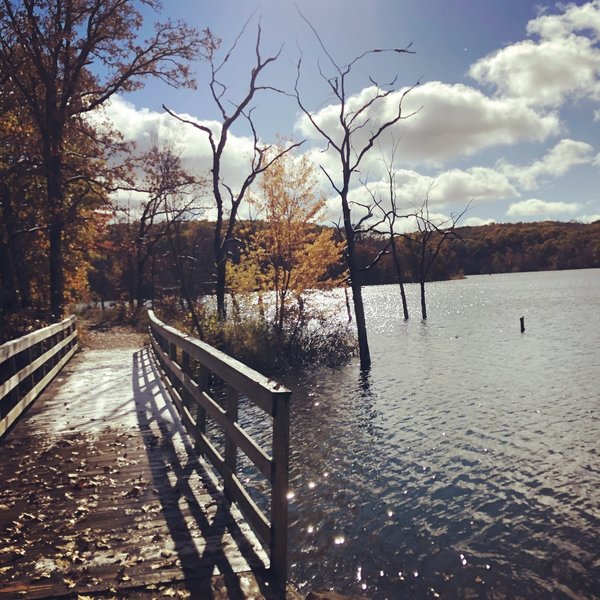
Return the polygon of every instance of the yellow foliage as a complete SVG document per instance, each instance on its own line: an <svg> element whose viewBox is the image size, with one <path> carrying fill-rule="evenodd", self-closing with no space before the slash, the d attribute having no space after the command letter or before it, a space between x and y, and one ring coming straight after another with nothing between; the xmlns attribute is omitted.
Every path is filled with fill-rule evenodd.
<svg viewBox="0 0 600 600"><path fill-rule="evenodd" d="M260 222L255 224L254 232L246 232L247 245L239 265L231 265L229 269L229 281L231 289L238 292L261 291L274 291L276 300L276 322L281 328L286 320L290 297L298 301L305 291L330 287L339 283L339 278L332 278L329 274L334 266L340 263L342 245L334 240L331 231L317 227L325 209L325 198L318 193L318 185L313 164L305 157L297 158L288 153L278 160L263 174L260 184L260 193L252 197L251 201ZM272 149L275 153L281 149Z"/></svg>

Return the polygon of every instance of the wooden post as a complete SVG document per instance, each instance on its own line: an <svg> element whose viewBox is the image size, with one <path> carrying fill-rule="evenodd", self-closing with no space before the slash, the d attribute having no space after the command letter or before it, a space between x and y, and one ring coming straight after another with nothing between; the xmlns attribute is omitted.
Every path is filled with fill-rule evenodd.
<svg viewBox="0 0 600 600"><path fill-rule="evenodd" d="M191 377L192 373L191 368L191 362L190 357L188 353L182 350L182 365L181 363L183 373ZM191 406L191 399L190 395L185 386L182 386L181 394L183 403L185 407L189 410Z"/></svg>
<svg viewBox="0 0 600 600"><path fill-rule="evenodd" d="M520 319L520 329L521 333L525 332L525 329L524 316L521 316Z"/></svg>
<svg viewBox="0 0 600 600"><path fill-rule="evenodd" d="M287 579L287 538L288 516L288 481L289 459L289 393L274 394L273 401L273 459L274 463L271 496L271 531L270 570L279 595L284 598Z"/></svg>
<svg viewBox="0 0 600 600"><path fill-rule="evenodd" d="M7 412L12 409L13 405L17 403L19 399L19 386L15 386L9 393L6 397L7 402L7 406L6 410ZM17 364L16 355L10 357L8 362L9 368L7 380L11 378L18 373L19 369Z"/></svg>
<svg viewBox="0 0 600 600"><path fill-rule="evenodd" d="M199 364L199 374L196 381L201 391L208 392L210 383L210 372L205 365ZM196 419L196 427L199 433L205 433L206 429L206 410L199 404L197 404Z"/></svg>
<svg viewBox="0 0 600 600"><path fill-rule="evenodd" d="M238 392L231 386L227 384L226 405L226 414L230 422L235 423L238 419ZM226 434L225 441L225 463L233 475L236 474L237 464L237 446L230 436Z"/></svg>
<svg viewBox="0 0 600 600"><path fill-rule="evenodd" d="M168 355L170 359L174 362L178 363L177 356L177 347L175 343L168 342ZM181 386L179 381L170 368L169 368L168 376L170 380L173 387L181 394Z"/></svg>
<svg viewBox="0 0 600 600"><path fill-rule="evenodd" d="M22 396L31 390L35 386L34 380L35 370L23 380L19 386L19 395ZM32 363L34 359L31 345L26 351L26 362L27 366Z"/></svg>

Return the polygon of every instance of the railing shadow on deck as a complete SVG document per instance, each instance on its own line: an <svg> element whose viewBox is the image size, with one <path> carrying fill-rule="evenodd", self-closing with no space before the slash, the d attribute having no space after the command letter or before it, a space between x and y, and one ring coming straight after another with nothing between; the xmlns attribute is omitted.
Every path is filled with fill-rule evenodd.
<svg viewBox="0 0 600 600"><path fill-rule="evenodd" d="M230 533L243 558L250 566L264 563L229 513L228 503L220 489L195 449L192 441L185 430L176 409L170 400L150 350L146 348L134 353L132 382L139 426L142 433L153 479L153 486L157 491L165 520L172 537L185 579L185 585L193 598L209 600L214 597L210 578L216 568L223 577L228 596L231 600L245 597L226 550L225 534ZM216 505L218 513L208 516L205 511L207 497L199 498L200 490L192 478L198 478L204 491ZM203 551L197 547L198 533L207 541ZM257 582L265 596L269 597L269 590L264 585L261 577ZM186 452L177 452L177 445L182 445ZM186 507L189 515L184 514Z"/></svg>

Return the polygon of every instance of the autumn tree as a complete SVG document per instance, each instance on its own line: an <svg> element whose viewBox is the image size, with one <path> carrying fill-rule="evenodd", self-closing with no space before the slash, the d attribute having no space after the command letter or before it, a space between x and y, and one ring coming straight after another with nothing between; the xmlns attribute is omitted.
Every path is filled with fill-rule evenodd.
<svg viewBox="0 0 600 600"><path fill-rule="evenodd" d="M226 320L226 302L227 264L231 256L235 228L238 220L239 209L254 181L281 157L301 143L296 143L281 149L276 153L270 152L271 147L261 144L252 119L252 103L257 93L274 88L259 81L264 71L279 58L282 49L264 59L261 49L261 27L259 23L254 51L255 57L254 66L251 70L249 80L239 98L232 98L227 85L220 79L223 71L232 57L248 25L248 20L230 48L220 60L217 54L215 45L209 51L210 74L209 87L212 99L220 114L220 123L213 127L183 118L163 105L164 109L173 117L192 126L207 136L212 155L212 161L210 173L211 187L216 209L216 217L214 225L213 246L215 266L215 291L219 320ZM241 185L236 188L229 182L224 179L222 168L224 156L232 128L241 123L247 123L252 133L253 144L249 161L241 171Z"/></svg>
<svg viewBox="0 0 600 600"><path fill-rule="evenodd" d="M34 168L38 161L36 147L31 143L32 125L19 103L9 81L4 81L0 98L0 187L0 309L3 315L31 306L32 302L29 264L25 261L26 246L32 246L38 230L38 218L35 203L27 202L40 179L36 175Z"/></svg>
<svg viewBox="0 0 600 600"><path fill-rule="evenodd" d="M0 124L0 252L2 291L2 312L6 314L33 307L38 309L48 304L48 277L47 258L49 249L48 226L52 216L46 203L42 201L45 180L38 134L27 107L20 102L20 97L9 78L3 85L0 95L3 118ZM65 163L64 173L73 178L64 195L64 215L69 224L63 240L63 258L65 266L65 295L72 300L82 294L87 286L86 268L94 246L95 233L101 228L107 216L99 209L107 203L107 193L103 186L95 185L93 175L102 171L108 179L101 138L89 135L91 131L83 124L83 128L70 128L66 142L68 159Z"/></svg>
<svg viewBox="0 0 600 600"><path fill-rule="evenodd" d="M244 255L240 264L231 267L233 286L241 291L273 291L275 298L274 323L277 331L281 332L289 321L290 310L293 303L298 311L302 312L304 294L307 290L322 289L339 283L340 278L331 278L331 266L339 264L341 256L341 245L334 240L331 229L320 228L318 224L323 218L326 199L319 193L315 168L306 155L298 158L290 154L286 154L261 175L259 193L253 196L252 205L261 221L249 237ZM267 159L281 153L282 147L276 147L269 150Z"/></svg>
<svg viewBox="0 0 600 600"><path fill-rule="evenodd" d="M135 292L135 315L139 314L146 298L145 293L148 264L154 261L157 244L169 235L174 223L192 218L199 215L199 201L202 182L197 180L183 168L180 155L172 142L162 142L154 134L151 148L141 157L140 166L143 172L143 179L134 191L143 193L143 199L137 204L134 224L135 234L133 242L134 268L135 284L131 287Z"/></svg>
<svg viewBox="0 0 600 600"><path fill-rule="evenodd" d="M299 107L312 126L327 144L327 149L335 156L336 167L335 171L322 164L321 169L340 200L346 245L345 256L348 268L357 328L361 369L368 369L371 364L362 294L361 274L356 257L356 232L354 227L349 194L352 181L365 157L385 131L409 116L403 110L403 100L412 88L399 93L396 100L392 95L395 91L395 78L390 84L379 84L370 77L370 97L363 101L352 100L349 85L353 69L369 57L382 53L410 54L409 48L378 49L368 50L357 56L344 66L337 63L328 51L313 25L301 15L314 34L332 70L327 74L319 64L319 73L337 104L335 108L337 114L335 130L328 130L318 119L315 113L309 109L300 92L300 81L302 66L302 56L297 63L297 75L294 94ZM377 120L372 119L375 114L379 116Z"/></svg>
<svg viewBox="0 0 600 600"><path fill-rule="evenodd" d="M159 0L143 0L139 2L114 0L0 0L0 71L11 83L31 118L40 150L40 169L44 182L44 197L49 219L47 226L50 288L50 309L55 318L62 316L65 300L65 267L64 246L72 205L68 201L71 185L91 180L89 174L67 169L73 164L68 141L72 131L85 131L85 135L93 137L96 132L90 126L86 116L100 107L117 93L132 91L141 87L146 77L157 77L171 86L193 85L188 62L216 44L209 32L202 34L181 22L174 23L169 21L156 25L152 36L143 41L138 37L143 21L141 5L156 10L160 8Z"/></svg>

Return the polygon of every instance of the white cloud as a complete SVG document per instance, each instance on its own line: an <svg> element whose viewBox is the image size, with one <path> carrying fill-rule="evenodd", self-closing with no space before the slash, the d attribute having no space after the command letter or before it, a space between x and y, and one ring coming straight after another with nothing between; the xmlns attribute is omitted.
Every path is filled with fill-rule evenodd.
<svg viewBox="0 0 600 600"><path fill-rule="evenodd" d="M181 150L182 164L192 173L199 176L208 175L211 167L212 154L206 134L189 125L178 121L166 113L136 107L117 95L104 107L104 115L117 131L121 132L125 141L135 142L138 152L144 152L150 148L152 136L156 135L159 141L173 142L176 148ZM230 133L222 163L222 179L234 190L239 187L248 172L246 167L249 163L253 147L253 141L250 137L237 136ZM208 126L218 135L221 124L213 121L202 121L188 114L181 114L182 118Z"/></svg>
<svg viewBox="0 0 600 600"><path fill-rule="evenodd" d="M390 149L394 139L400 140L397 157L399 164L410 165L420 164L438 165L456 158L470 156L481 150L500 145L511 145L526 141L542 141L559 132L560 126L558 115L551 113L541 114L517 99L491 98L474 88L461 84L446 84L438 81L427 83L410 92L404 99L404 111L406 115L419 111L411 117L401 121L390 129L390 135L382 136L381 143L384 153ZM389 95L383 102L374 104L363 114L368 123L357 132L354 141L355 148L362 148L373 131L394 115L404 90L400 90ZM328 105L313 114L317 124L335 140L339 140L341 136L339 121L339 105ZM376 94L376 88L369 86L347 100L348 110L357 110ZM322 139L306 117L302 116L296 124L302 135L317 141ZM371 153L370 168L375 153Z"/></svg>
<svg viewBox="0 0 600 600"><path fill-rule="evenodd" d="M596 221L600 221L600 213L596 214L590 215L583 215L576 218L577 221L583 223L588 223L586 224L592 223Z"/></svg>
<svg viewBox="0 0 600 600"><path fill-rule="evenodd" d="M582 205L575 203L545 201L538 199L528 199L516 203L512 203L509 207L506 214L510 217L527 217L538 216L553 217L559 215L571 215L577 213L580 209Z"/></svg>
<svg viewBox="0 0 600 600"><path fill-rule="evenodd" d="M436 178L413 170L401 169L395 172L394 182L396 197L396 208L404 213L421 206L427 198L430 206L439 206L456 205L459 210L463 209L472 201L487 202L519 196L506 177L506 176L492 169L481 167L475 167L465 170L454 169L440 173ZM388 210L390 206L388 180L383 179L368 185L369 188ZM372 204L371 199L364 187L360 186L351 190L349 201L362 204Z"/></svg>
<svg viewBox="0 0 600 600"><path fill-rule="evenodd" d="M567 36L577 31L589 31L597 41L600 35L600 0L593 0L579 6L573 3L566 5L563 12L559 14L543 14L530 21L527 26L527 32L530 34L537 34L541 37L547 39Z"/></svg>
<svg viewBox="0 0 600 600"><path fill-rule="evenodd" d="M494 85L502 97L518 98L529 105L559 107L568 97L579 98L588 97L600 99L600 50L595 47L600 31L600 1L595 0L582 6L568 5L562 14L543 15L529 22L527 28L528 34L541 36L538 41L526 40L508 46L479 60L471 68L469 73L477 82Z"/></svg>
<svg viewBox="0 0 600 600"><path fill-rule="evenodd" d="M496 220L493 218L484 219L479 217L469 217L464 220L460 225L469 226L480 226L492 224L496 224Z"/></svg>
<svg viewBox="0 0 600 600"><path fill-rule="evenodd" d="M442 204L453 203L467 203L472 200L483 201L491 201L518 196L518 194L505 175L493 169L482 167L475 167L465 170L455 169L441 173L436 179L431 197Z"/></svg>
<svg viewBox="0 0 600 600"><path fill-rule="evenodd" d="M396 197L395 206L397 214L408 215L421 208L427 197L431 214L443 208L455 215L460 214L473 200L479 204L492 202L497 200L518 197L517 193L504 174L492 169L481 167L474 167L466 170L453 169L441 173L435 177L407 169L398 169L394 174L394 181ZM353 218L355 222L367 214L367 206L373 206L373 202L370 194L362 184L350 189L349 196ZM389 182L386 178L368 183L368 188L381 205L380 209L375 208L373 218L368 222L371 224L381 218L381 210L389 211L392 207L389 197ZM326 209L327 221L338 222L341 217L340 198L332 194L328 199ZM415 225L408 219L399 219L400 226L413 230ZM435 213L441 221L447 221L449 216L441 213ZM408 220L410 225L404 225Z"/></svg>
<svg viewBox="0 0 600 600"><path fill-rule="evenodd" d="M518 166L500 162L499 168L509 179L517 181L520 186L527 190L537 189L538 185L538 179L545 176L558 177L565 175L573 166L592 163L594 159L592 154L594 149L589 143L567 139L563 139L546 153L542 159L538 160L527 166Z"/></svg>
<svg viewBox="0 0 600 600"><path fill-rule="evenodd" d="M600 121L600 110L596 110L594 113L593 120L596 121Z"/></svg>

